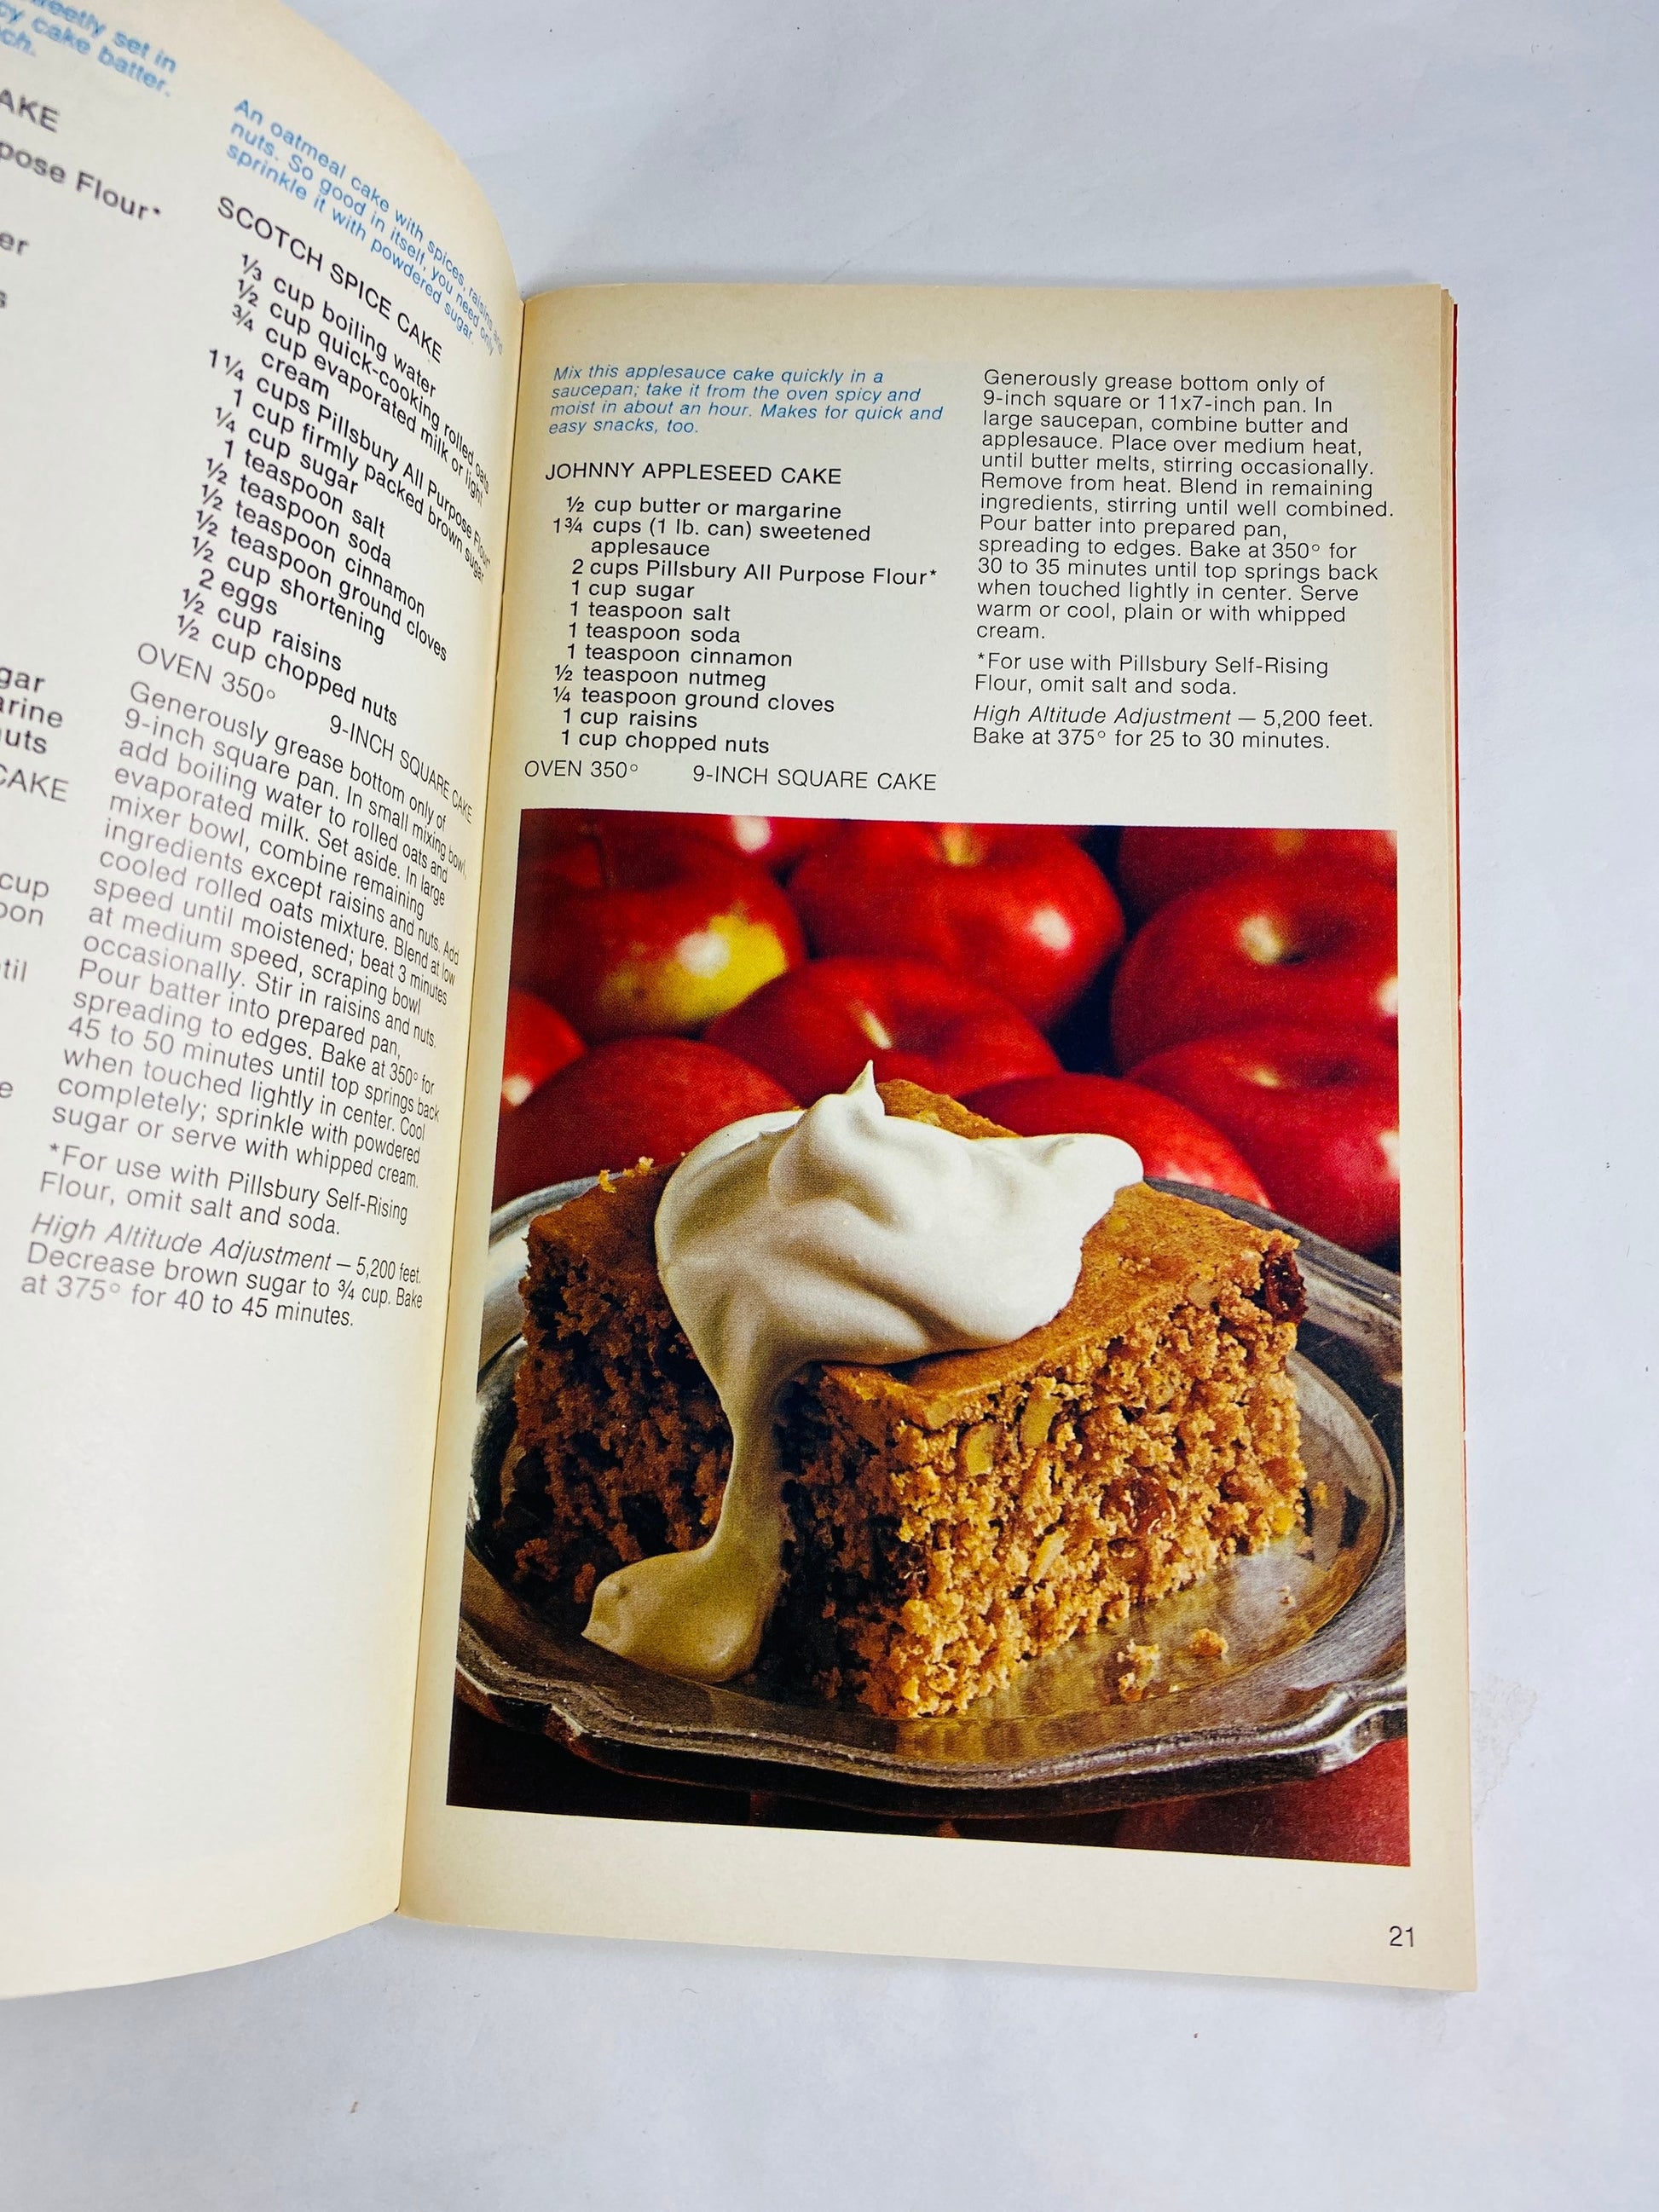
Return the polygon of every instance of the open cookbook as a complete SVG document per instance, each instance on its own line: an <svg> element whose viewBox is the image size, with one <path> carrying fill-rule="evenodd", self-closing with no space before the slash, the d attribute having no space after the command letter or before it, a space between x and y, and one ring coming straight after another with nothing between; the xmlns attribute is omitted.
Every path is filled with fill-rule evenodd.
<svg viewBox="0 0 1659 2212"><path fill-rule="evenodd" d="M272 0L120 0L116 9L0 0L0 425L9 525L0 554L0 1987L21 1992L179 1973L293 1947L391 1911L531 1930L1464 1987L1473 1981L1465 1632L1452 556L1452 307L1432 287L1219 292L637 285L520 295L485 197L417 116Z"/></svg>

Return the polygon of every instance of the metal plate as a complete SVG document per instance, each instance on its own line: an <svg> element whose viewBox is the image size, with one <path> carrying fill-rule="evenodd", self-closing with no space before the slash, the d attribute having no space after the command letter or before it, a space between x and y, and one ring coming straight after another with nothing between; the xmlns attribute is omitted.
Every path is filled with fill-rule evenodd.
<svg viewBox="0 0 1659 2212"><path fill-rule="evenodd" d="M510 1590L488 1547L502 1463L514 1438L513 1379L523 1350L517 1289L529 1218L592 1187L589 1178L522 1198L494 1217L481 1357L471 1510L458 1652L458 1689L471 1706L507 1724L545 1734L597 1764L629 1775L782 1792L844 1806L939 1819L1017 1817L1101 1809L1150 1798L1264 1785L1342 1765L1406 1726L1399 1285L1395 1277L1249 1204L1168 1182L1155 1186L1297 1234L1309 1306L1293 1364L1310 1496L1310 1528L1252 1556L1227 1559L1206 1582L1028 1666L1015 1684L954 1717L899 1722L744 1683L710 1688L651 1674L549 1623ZM1129 1641L1161 1647L1159 1672L1139 1702L1124 1702L1117 1687ZM1225 1638L1224 1655L1200 1660L1188 1648L1201 1628Z"/></svg>

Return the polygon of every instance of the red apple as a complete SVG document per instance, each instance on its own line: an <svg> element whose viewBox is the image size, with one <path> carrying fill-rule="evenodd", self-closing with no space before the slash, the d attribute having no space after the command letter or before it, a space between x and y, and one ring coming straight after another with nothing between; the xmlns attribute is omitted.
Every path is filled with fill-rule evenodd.
<svg viewBox="0 0 1659 2212"><path fill-rule="evenodd" d="M775 874L785 873L805 852L831 836L841 824L836 818L774 817L758 816L554 808L526 811L520 817L520 864L521 867L574 841L597 824L613 840L652 842L665 831L679 831L702 838L732 856L755 860Z"/></svg>
<svg viewBox="0 0 1659 2212"><path fill-rule="evenodd" d="M1369 1031L1391 1038L1395 1030L1398 987L1395 895L1383 883L1358 872L1310 866L1242 873L1183 895L1158 912L1131 941L1112 987L1111 1029L1116 1066L1124 1073L1147 1055L1187 1040L1270 1023Z"/></svg>
<svg viewBox="0 0 1659 2212"><path fill-rule="evenodd" d="M791 1108L797 1102L769 1077L728 1054L701 1042L666 1037L625 1039L598 1045L541 1085L524 1104L501 1115L495 1170L494 1203L577 1176L630 1167L643 1155L661 1162L676 1159L714 1131L749 1115Z"/></svg>
<svg viewBox="0 0 1659 2212"><path fill-rule="evenodd" d="M895 955L925 960L980 982L1045 1027L1062 1015L1123 938L1122 915L1106 878L1070 837L1048 827L865 821L844 825L836 836L803 860L791 879L790 894L815 954Z"/></svg>
<svg viewBox="0 0 1659 2212"><path fill-rule="evenodd" d="M765 1068L805 1103L851 1085L866 1063L873 1061L877 1079L904 1079L955 1097L1014 1075L1058 1073L1060 1062L1042 1034L1018 1011L984 988L919 960L848 957L814 960L772 982L712 1026L708 1040Z"/></svg>
<svg viewBox="0 0 1659 2212"><path fill-rule="evenodd" d="M793 908L768 872L684 830L668 828L652 833L590 816L568 841L553 845L520 871L513 952L513 980L550 1002L592 1042L631 1035L685 1032L698 1029L801 959L805 950Z"/></svg>
<svg viewBox="0 0 1659 2212"><path fill-rule="evenodd" d="M580 840L587 828L607 822L607 816L590 811L562 807L525 809L520 817L517 864L521 878L537 862L550 854Z"/></svg>
<svg viewBox="0 0 1659 2212"><path fill-rule="evenodd" d="M1398 1056L1387 1042L1363 1032L1316 1031L1282 1026L1261 1028L1193 1041L1158 1054L1131 1068L1132 1081L1164 1093L1200 1114L1229 1137L1273 1194L1275 1208L1313 1231L1353 1249L1368 1252L1397 1237L1400 1224Z"/></svg>
<svg viewBox="0 0 1659 2212"><path fill-rule="evenodd" d="M556 1011L526 992L509 988L501 1088L502 1105L508 1109L520 1105L544 1080L586 1051L584 1042Z"/></svg>
<svg viewBox="0 0 1659 2212"><path fill-rule="evenodd" d="M1261 1790L1168 1801L1132 1808L1121 1819L1113 1838L1115 1847L1400 1866L1411 1864L1407 1744L1404 1738L1380 1745L1356 1761L1327 1774Z"/></svg>
<svg viewBox="0 0 1659 2212"><path fill-rule="evenodd" d="M1139 1153L1145 1175L1204 1187L1266 1206L1272 1203L1255 1174L1220 1132L1176 1101L1135 1084L1097 1075L1069 1073L1018 1079L975 1091L962 1102L973 1110L1024 1136L1090 1131L1119 1138Z"/></svg>
<svg viewBox="0 0 1659 2212"><path fill-rule="evenodd" d="M1395 874L1395 839L1393 832L1376 830L1326 830L1288 828L1183 829L1129 827L1121 831L1114 872L1124 903L1144 917L1182 893L1244 871L1297 862L1356 868L1392 885Z"/></svg>
<svg viewBox="0 0 1659 2212"><path fill-rule="evenodd" d="M824 843L841 826L836 819L726 815L676 814L639 817L641 821L657 821L678 827L720 845L721 848L760 863L775 874L785 874L805 853Z"/></svg>

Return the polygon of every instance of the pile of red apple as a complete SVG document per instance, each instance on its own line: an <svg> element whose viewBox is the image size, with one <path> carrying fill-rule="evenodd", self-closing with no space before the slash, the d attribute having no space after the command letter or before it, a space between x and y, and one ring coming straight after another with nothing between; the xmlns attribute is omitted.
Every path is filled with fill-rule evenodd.
<svg viewBox="0 0 1659 2212"><path fill-rule="evenodd" d="M1122 1137L1140 1153L1146 1172L1262 1202L1313 1231L1361 1251L1390 1251L1399 1229L1395 844L1387 833L1254 830L1100 830L544 811L523 815L495 1199L578 1176L677 1156L727 1121L845 1090L864 1065L943 1091L1024 1134L1089 1129Z"/></svg>

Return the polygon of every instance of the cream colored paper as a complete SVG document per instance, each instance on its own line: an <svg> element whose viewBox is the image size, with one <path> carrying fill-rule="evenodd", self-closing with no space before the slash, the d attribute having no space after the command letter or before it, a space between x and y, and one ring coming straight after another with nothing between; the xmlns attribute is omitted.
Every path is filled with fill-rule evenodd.
<svg viewBox="0 0 1659 2212"><path fill-rule="evenodd" d="M514 459L514 509L492 770L469 1092L426 1601L402 1909L501 1927L1464 1987L1472 1981L1461 1409L1455 802L1450 636L1450 307L1430 289L1206 295L634 288L550 295L530 303ZM480 1300L519 812L548 804L1006 820L1395 826L1400 840L1412 1863L1407 1869L527 1815L448 1808L444 1798ZM1169 624L1032 614L1036 641L981 629L987 371L1245 380L1250 391L1306 392L1310 376L1362 442L1381 518L1358 516L1340 528L1354 550L1338 565L1382 571L1343 605L1346 618L1236 648L1329 658L1320 682L1350 739L1325 757L1204 748L1196 763L1148 748L975 744L975 708L1007 702L991 679L1012 672L984 655L1105 651L1178 659L1225 652L1176 609ZM586 704L568 674L571 496L634 501L641 558L671 563L680 514L641 492L701 502L684 512L700 548L697 596L740 611L732 617L789 658L778 681L804 697L835 696L834 716L808 708L714 709L711 752L660 750L655 708ZM738 500L816 501L872 535L858 582L750 580L745 565L769 559L813 570L859 565L854 541L760 538ZM644 473L646 463L769 470L761 481ZM1261 670L1236 671L1240 714L1274 696ZM840 482L786 488L782 471L840 469ZM568 465L630 462L629 475L572 474ZM801 781L826 765L845 773L833 789Z"/></svg>
<svg viewBox="0 0 1659 2212"><path fill-rule="evenodd" d="M0 823L8 884L0 1001L0 1358L2 1362L0 1985L22 1990L180 1972L296 1944L385 1911L396 1898L451 1222L520 313L506 251L482 197L433 133L353 61L269 0L124 0L116 10L6 9L0 328L6 398L0 663L42 680L0 696L41 710L7 720ZM258 1105L244 1037L333 997L367 1045L325 1069L319 1031L261 1090L332 1097L326 1144L304 1113ZM366 874L381 948L333 933L325 957L282 933ZM272 757L276 733L292 741L245 813L226 744ZM196 1224L199 1249L107 1242L111 1225L175 1234ZM227 1234L303 1255L262 1266L212 1254ZM232 1170L304 1188L299 1200L229 1185ZM76 992L120 1002L94 1037ZM110 1254L151 1266L148 1278L88 1269ZM60 1107L108 1116L96 1134L52 1118ZM253 943L295 965L261 968L234 950Z"/></svg>

